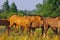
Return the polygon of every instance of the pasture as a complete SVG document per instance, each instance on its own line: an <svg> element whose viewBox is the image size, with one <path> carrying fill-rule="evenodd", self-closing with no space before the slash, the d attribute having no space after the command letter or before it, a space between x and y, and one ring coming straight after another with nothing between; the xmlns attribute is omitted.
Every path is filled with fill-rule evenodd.
<svg viewBox="0 0 60 40"><path fill-rule="evenodd" d="M60 0L43 0L41 4L40 2L42 1L39 0L37 4L32 0L28 1L24 0L26 1L26 5L25 2L21 2L21 0L18 1L18 0L15 2L15 0L13 2L11 0L9 1L10 0L6 0L5 2L1 0L0 1L1 5L0 6L0 40L60 40L60 29L59 31L60 27ZM22 8L19 7L21 7L20 2L22 4ZM33 4L32 6L33 3L35 7L33 8ZM31 3L31 7L30 9L30 5ZM11 1L11 3L9 3L10 1ZM19 4L14 4L17 3ZM24 7L23 5L24 3ZM33 9L31 9L32 7ZM26 9L27 8L29 9Z"/></svg>
<svg viewBox="0 0 60 40"><path fill-rule="evenodd" d="M52 31L50 27L48 31L48 36L44 38L43 39L42 34L41 30L43 30L41 28L37 28L34 33L34 35L31 35L27 34L27 30L25 28L22 35L21 32L20 27L19 30L20 31L16 32L14 31L14 27L12 28L11 29L9 36L8 35L7 29L5 32L5 26L0 26L0 40L60 40L60 36L55 36L53 31ZM59 33L58 32L58 34L59 34ZM21 35L20 36L20 34L21 34Z"/></svg>

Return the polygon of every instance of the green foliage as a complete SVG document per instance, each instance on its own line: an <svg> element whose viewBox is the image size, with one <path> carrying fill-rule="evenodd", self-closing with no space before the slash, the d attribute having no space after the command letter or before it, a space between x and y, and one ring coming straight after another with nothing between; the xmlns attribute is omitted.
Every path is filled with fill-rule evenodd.
<svg viewBox="0 0 60 40"><path fill-rule="evenodd" d="M11 13L7 13L6 16L7 18L12 17L10 16L17 14L14 12L9 12Z"/></svg>
<svg viewBox="0 0 60 40"><path fill-rule="evenodd" d="M11 8L10 6L11 10L9 11L13 12L16 12L17 14L17 7L14 2L11 4Z"/></svg>
<svg viewBox="0 0 60 40"><path fill-rule="evenodd" d="M36 5L36 9L37 9L35 13L36 13L43 16L44 17L52 17L59 16L60 12L59 9L60 11L60 5L59 7L60 3L60 0L43 0L43 4L38 4Z"/></svg>
<svg viewBox="0 0 60 40"><path fill-rule="evenodd" d="M4 2L3 6L2 4L4 12L7 12L5 13L9 12L10 7L8 3L8 0L5 1L7 2Z"/></svg>
<svg viewBox="0 0 60 40"><path fill-rule="evenodd" d="M2 14L0 14L0 18L4 18Z"/></svg>
<svg viewBox="0 0 60 40"><path fill-rule="evenodd" d="M23 11L19 11L18 14L19 16L23 16L23 14L24 16Z"/></svg>
<svg viewBox="0 0 60 40"><path fill-rule="evenodd" d="M25 15L40 15L44 17L53 17L60 16L60 0L43 0L43 4L40 4L40 3L36 5L36 9L31 11L26 10L22 11L24 10L18 10L16 4L13 2L10 7L9 4L8 0L5 1L7 2L4 2L3 6L2 4L3 8L4 9L0 10L1 16L3 18L8 18L12 15L16 14L22 16ZM17 13L18 13L19 14L17 14Z"/></svg>

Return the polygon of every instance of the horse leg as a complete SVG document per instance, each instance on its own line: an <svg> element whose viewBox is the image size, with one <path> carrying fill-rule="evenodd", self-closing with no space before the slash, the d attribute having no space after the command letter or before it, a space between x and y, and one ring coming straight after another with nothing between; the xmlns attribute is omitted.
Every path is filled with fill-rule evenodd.
<svg viewBox="0 0 60 40"><path fill-rule="evenodd" d="M10 34L11 28L13 26L13 23L11 23L9 25L6 25L5 31L6 30L6 33L8 33L8 36ZM7 30L6 30L7 29Z"/></svg>
<svg viewBox="0 0 60 40"><path fill-rule="evenodd" d="M28 31L29 36L31 33L31 28L29 26Z"/></svg>
<svg viewBox="0 0 60 40"><path fill-rule="evenodd" d="M32 28L31 25L28 29L30 35L32 36L34 34L35 28Z"/></svg>
<svg viewBox="0 0 60 40"><path fill-rule="evenodd" d="M52 29L54 32L55 36L55 40L58 40L58 36L57 35L58 29L56 28L52 28Z"/></svg>
<svg viewBox="0 0 60 40"><path fill-rule="evenodd" d="M18 32L19 26L17 25L15 25L15 31Z"/></svg>
<svg viewBox="0 0 60 40"><path fill-rule="evenodd" d="M42 32L43 36L44 39L43 40L45 39L48 40L48 32L47 32L49 28L48 26L47 26L42 29L43 34Z"/></svg>
<svg viewBox="0 0 60 40"><path fill-rule="evenodd" d="M25 27L24 28L25 33L26 32L27 35L28 33L28 26L27 26Z"/></svg>
<svg viewBox="0 0 60 40"><path fill-rule="evenodd" d="M30 27L32 26L28 27L28 32L29 36L32 35L31 31L32 27Z"/></svg>
<svg viewBox="0 0 60 40"><path fill-rule="evenodd" d="M56 28L52 28L52 30L53 30L55 35L57 35L58 29Z"/></svg>
<svg viewBox="0 0 60 40"><path fill-rule="evenodd" d="M5 31L7 35L8 33L8 37L9 35L10 31L9 33L10 29L9 26L6 26Z"/></svg>
<svg viewBox="0 0 60 40"><path fill-rule="evenodd" d="M44 29L43 37L45 38L47 36L47 32L48 28L46 29Z"/></svg>
<svg viewBox="0 0 60 40"><path fill-rule="evenodd" d="M22 26L21 27L21 34L23 34L25 28Z"/></svg>
<svg viewBox="0 0 60 40"><path fill-rule="evenodd" d="M42 34L44 39L46 36L48 36L48 33L47 32L50 26L43 26L42 29Z"/></svg>
<svg viewBox="0 0 60 40"><path fill-rule="evenodd" d="M31 31L32 35L34 35L35 29L36 28L32 28L32 33Z"/></svg>
<svg viewBox="0 0 60 40"><path fill-rule="evenodd" d="M44 32L44 27L40 27L42 28L42 37Z"/></svg>

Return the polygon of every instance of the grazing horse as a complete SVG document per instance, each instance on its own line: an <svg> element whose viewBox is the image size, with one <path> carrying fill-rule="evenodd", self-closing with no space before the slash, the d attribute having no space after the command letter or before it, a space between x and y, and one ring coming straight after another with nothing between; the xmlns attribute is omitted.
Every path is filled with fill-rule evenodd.
<svg viewBox="0 0 60 40"><path fill-rule="evenodd" d="M24 28L28 28L30 25L29 20L23 16L14 15L12 16L7 20L10 21L10 25L9 28L10 28L14 25L15 25L15 29L17 32L20 25L24 31Z"/></svg>
<svg viewBox="0 0 60 40"><path fill-rule="evenodd" d="M6 19L0 19L0 26L6 26L6 30L7 28L9 33L9 24L10 22Z"/></svg>
<svg viewBox="0 0 60 40"><path fill-rule="evenodd" d="M44 38L47 34L47 32L50 27L54 32L55 35L57 35L58 28L60 28L60 17L50 18L52 17L46 17L48 18L44 18L43 21L44 33Z"/></svg>
<svg viewBox="0 0 60 40"><path fill-rule="evenodd" d="M30 29L31 30L33 31L34 34L35 29L38 28L42 28L43 23L42 18L41 16L34 16L34 19L31 24Z"/></svg>

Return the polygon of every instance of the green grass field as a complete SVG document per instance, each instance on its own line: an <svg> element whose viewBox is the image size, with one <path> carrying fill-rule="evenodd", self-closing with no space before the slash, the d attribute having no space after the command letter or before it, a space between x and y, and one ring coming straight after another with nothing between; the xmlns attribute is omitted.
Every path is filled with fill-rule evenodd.
<svg viewBox="0 0 60 40"><path fill-rule="evenodd" d="M5 31L5 26L0 26L0 40L60 40L60 37L59 36L55 36L53 31L50 29L48 31L48 36L44 38L40 35L43 34L41 32L41 28L37 28L35 31L33 36L27 34L27 31L25 29L22 35L19 35L21 32L20 28L18 33L15 33L14 28L12 28L12 29L9 36L8 35L7 30L5 33L4 29Z"/></svg>

